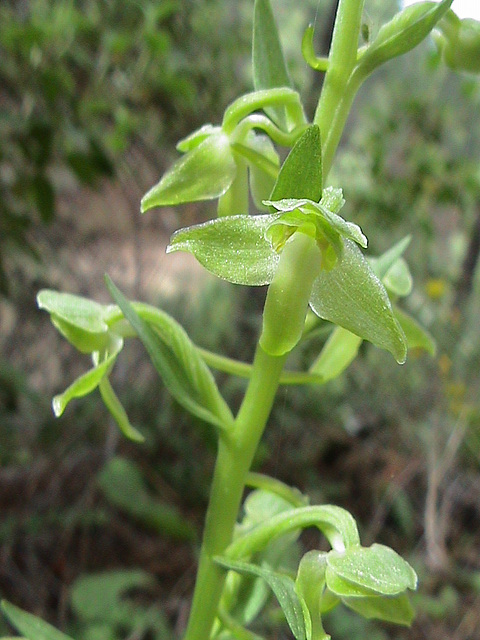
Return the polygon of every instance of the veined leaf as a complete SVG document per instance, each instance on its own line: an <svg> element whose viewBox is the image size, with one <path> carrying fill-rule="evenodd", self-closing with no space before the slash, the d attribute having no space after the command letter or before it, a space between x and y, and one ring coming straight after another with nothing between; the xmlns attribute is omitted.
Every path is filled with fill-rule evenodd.
<svg viewBox="0 0 480 640"><path fill-rule="evenodd" d="M176 162L164 175L158 184L148 191L141 201L141 213L157 206L174 205L190 202L212 199L219 197L225 193L232 183L236 172L235 162L233 158L228 137L222 132L214 132Z"/></svg>
<svg viewBox="0 0 480 640"><path fill-rule="evenodd" d="M404 334L394 315L388 296L383 285L375 275L355 243L349 240L344 240L343 256L330 271L323 270L314 282L310 302L311 309L320 317L344 328L379 347L390 351L399 363L405 362L407 348Z"/></svg>
<svg viewBox="0 0 480 640"><path fill-rule="evenodd" d="M173 234L166 252L185 251L193 254L200 263L211 273L232 283L258 286L267 284L272 281L280 257L265 238L265 233L268 227L275 219L275 215L240 215L220 218L179 230Z"/></svg>
<svg viewBox="0 0 480 640"><path fill-rule="evenodd" d="M285 575L271 570L267 568L244 562L234 560L224 557L216 557L215 562L226 569L232 570L243 574L257 576L263 578L268 584L274 593L285 615L285 617L296 640L306 640L306 632L301 601L295 590L295 584L293 580Z"/></svg>
<svg viewBox="0 0 480 640"><path fill-rule="evenodd" d="M183 407L199 418L221 429L228 429L233 423L233 417L227 405L219 392L212 374L184 330L174 319L158 310L145 306L150 316L149 321L145 320L133 307L107 276L106 283L111 295L122 311L125 317L137 333L168 390Z"/></svg>
<svg viewBox="0 0 480 640"><path fill-rule="evenodd" d="M252 50L253 78L255 91L280 87L291 87L292 85L288 74L278 33L269 0L256 0L254 7L253 43ZM289 123L284 107L270 107L265 109L266 113L284 130L288 130L293 123Z"/></svg>
<svg viewBox="0 0 480 640"><path fill-rule="evenodd" d="M1 602L1 608L3 612L12 625L28 640L72 640L70 637L56 629L51 625L40 618L24 611L5 600Z"/></svg>

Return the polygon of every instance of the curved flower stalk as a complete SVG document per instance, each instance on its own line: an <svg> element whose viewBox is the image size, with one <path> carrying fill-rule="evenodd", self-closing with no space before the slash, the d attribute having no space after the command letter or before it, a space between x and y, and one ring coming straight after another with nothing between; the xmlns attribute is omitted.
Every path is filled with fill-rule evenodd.
<svg viewBox="0 0 480 640"><path fill-rule="evenodd" d="M249 176L252 194L255 204L262 209L262 201L269 197L279 171L279 158L272 141L282 145L291 146L306 127L306 122L298 93L287 87L258 90L241 97L226 108L222 126L205 125L178 143L177 148L185 154L142 199L140 211L144 212L153 207L179 204L219 198L219 216L247 210L248 205L247 172ZM269 108L284 108L289 117L290 129L281 129L267 116L253 112ZM266 135L257 132L262 130Z"/></svg>

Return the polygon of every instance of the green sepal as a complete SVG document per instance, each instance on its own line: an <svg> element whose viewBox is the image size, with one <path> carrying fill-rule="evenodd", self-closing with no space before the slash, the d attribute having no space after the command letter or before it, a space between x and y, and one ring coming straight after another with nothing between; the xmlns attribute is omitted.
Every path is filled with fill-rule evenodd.
<svg viewBox="0 0 480 640"><path fill-rule="evenodd" d="M230 429L233 424L233 417L228 406L219 392L212 374L184 330L173 318L157 310L148 322L141 316L115 286L107 275L106 284L110 293L146 348L152 362L170 393L184 408L197 417L221 429ZM149 308L150 317L154 311Z"/></svg>
<svg viewBox="0 0 480 640"><path fill-rule="evenodd" d="M432 335L419 324L415 319L395 305L393 306L394 313L406 337L408 348L408 350L418 348L424 350L432 356L435 356L436 352L436 342Z"/></svg>
<svg viewBox="0 0 480 640"><path fill-rule="evenodd" d="M12 625L28 640L72 640L72 638L58 630L51 625L40 618L29 613L4 600L1 603L1 609L4 614Z"/></svg>
<svg viewBox="0 0 480 640"><path fill-rule="evenodd" d="M295 588L301 603L304 607L304 619L305 623L307 640L328 640L330 637L325 632L322 625L322 603L325 586L325 581L326 559L327 553L318 551L309 551L302 558L299 565L295 584Z"/></svg>
<svg viewBox="0 0 480 640"><path fill-rule="evenodd" d="M71 400L87 395L97 388L103 378L109 374L123 345L123 339L117 336L111 336L111 341L110 352L105 353L103 359L95 361L95 366L84 374L78 377L63 393L54 397L52 403L54 413L56 417L60 417Z"/></svg>
<svg viewBox="0 0 480 640"><path fill-rule="evenodd" d="M277 201L287 198L297 198L308 199L318 203L322 196L322 159L320 129L316 124L308 127L292 148L281 168L274 187L269 199L273 201Z"/></svg>
<svg viewBox="0 0 480 640"><path fill-rule="evenodd" d="M258 211L269 211L262 202L270 196L278 174L280 162L278 155L271 141L267 136L256 134L251 131L243 143L235 142L231 144L232 149L247 161L249 173L250 188L255 206Z"/></svg>
<svg viewBox="0 0 480 640"><path fill-rule="evenodd" d="M360 75L364 78L380 65L391 59L406 53L414 48L423 41L449 9L453 0L443 0L439 2L419 2L405 8L394 16L391 20L381 27L376 37L361 56L354 72Z"/></svg>
<svg viewBox="0 0 480 640"><path fill-rule="evenodd" d="M282 87L292 87L285 61L275 21L269 0L255 0L254 10L253 27L252 59L254 87L256 91L266 89ZM288 115L283 107L269 107L264 110L270 117L275 122L284 130L288 130L296 124L289 120Z"/></svg>
<svg viewBox="0 0 480 640"><path fill-rule="evenodd" d="M380 256L368 258L369 263L377 277L381 280L388 291L397 296L403 297L410 294L413 284L412 277L407 264L402 255L410 243L411 237L407 236L394 245Z"/></svg>
<svg viewBox="0 0 480 640"><path fill-rule="evenodd" d="M215 562L224 568L241 574L259 577L266 581L275 595L282 609L288 624L296 640L307 640L305 625L303 614L303 608L299 597L296 592L294 581L289 577L281 573L273 571L264 566L262 567L250 563L229 559L231 558L218 556L214 558Z"/></svg>
<svg viewBox="0 0 480 640"><path fill-rule="evenodd" d="M379 347L390 351L399 364L405 362L407 349L406 339L400 326L394 315L391 304L385 289L354 242L345 239L341 258L330 271L322 270L314 282L310 302L311 309L320 317L344 328Z"/></svg>
<svg viewBox="0 0 480 640"><path fill-rule="evenodd" d="M167 253L178 251L186 251L193 254L196 258L211 274L236 284L264 286L272 281L279 261L279 256L265 237L266 230L275 219L276 215L240 215L220 218L179 230L174 233L167 248Z"/></svg>
<svg viewBox="0 0 480 640"><path fill-rule="evenodd" d="M417 577L415 571L405 560L389 547L379 544L374 544L369 547L351 547L343 552L332 551L328 553L327 559L326 580L328 588L339 596L395 596L404 592L408 589L415 590L417 586Z"/></svg>
<svg viewBox="0 0 480 640"><path fill-rule="evenodd" d="M41 290L37 296L37 303L39 308L50 313L52 323L65 338L82 353L90 353L104 349L107 345L109 340L107 319L112 311L113 305L103 305L86 298L66 293L62 293L52 290Z"/></svg>
<svg viewBox="0 0 480 640"><path fill-rule="evenodd" d="M324 383L339 376L354 360L362 343L362 338L341 327L336 327L332 332L322 349L319 355L309 368L309 372L314 373L322 377Z"/></svg>
<svg viewBox="0 0 480 640"><path fill-rule="evenodd" d="M218 125L213 125L209 123L202 126L184 138L177 142L176 149L182 153L186 153L192 150L199 145L199 144L212 135L220 135L222 132L222 128Z"/></svg>
<svg viewBox="0 0 480 640"><path fill-rule="evenodd" d="M184 203L218 198L226 192L234 180L236 168L228 136L220 131L212 134L207 137L174 164L154 187L148 191L141 201L141 213L157 206L176 205Z"/></svg>
<svg viewBox="0 0 480 640"><path fill-rule="evenodd" d="M415 614L413 607L407 594L404 593L397 596L390 597L374 596L352 597L346 597L342 598L342 602L349 608L368 619L376 619L392 623L406 626L410 626L414 618Z"/></svg>
<svg viewBox="0 0 480 640"><path fill-rule="evenodd" d="M107 376L103 376L98 385L101 396L104 403L123 435L128 439L137 442L144 442L145 440L144 436L136 429L131 424L127 414L123 406L114 391Z"/></svg>

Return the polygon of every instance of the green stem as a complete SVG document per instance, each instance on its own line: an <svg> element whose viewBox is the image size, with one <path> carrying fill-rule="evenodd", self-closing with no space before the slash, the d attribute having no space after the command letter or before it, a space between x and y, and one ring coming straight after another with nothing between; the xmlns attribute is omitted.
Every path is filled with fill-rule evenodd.
<svg viewBox="0 0 480 640"><path fill-rule="evenodd" d="M196 584L190 617L184 640L208 640L216 617L220 598L225 578L225 571L216 565L213 558L218 555L222 555L232 539L235 524L248 472L271 410L286 356L278 357L268 355L258 345L253 365L252 375L242 404L236 419L233 432L221 435L207 513Z"/></svg>
<svg viewBox="0 0 480 640"><path fill-rule="evenodd" d="M328 63L328 67L321 95L313 121L320 126L323 155L323 170L324 176L328 175L336 148L340 139L357 87L349 81L357 59L357 50L363 10L364 0L340 0L335 23Z"/></svg>

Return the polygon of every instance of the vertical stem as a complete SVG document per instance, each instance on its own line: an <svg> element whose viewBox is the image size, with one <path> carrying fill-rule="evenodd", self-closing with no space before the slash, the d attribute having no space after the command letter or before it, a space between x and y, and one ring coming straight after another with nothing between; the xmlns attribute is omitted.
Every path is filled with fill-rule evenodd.
<svg viewBox="0 0 480 640"><path fill-rule="evenodd" d="M190 617L184 640L208 640L215 620L226 572L214 563L213 557L222 553L232 540L234 527L239 509L247 475L271 410L286 356L278 357L268 355L258 345L253 365L253 372L242 404L237 417L233 434L221 435L207 513L198 572Z"/></svg>
<svg viewBox="0 0 480 640"><path fill-rule="evenodd" d="M340 0L336 17L329 57L328 67L321 95L314 118L314 123L318 124L320 128L324 158L323 165L324 176L326 176L331 165L334 153L347 118L356 87L349 85L349 80L355 65L357 57L358 40L360 31L364 0Z"/></svg>

